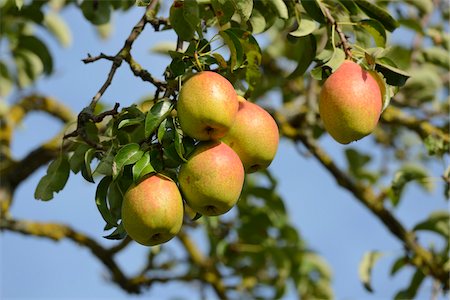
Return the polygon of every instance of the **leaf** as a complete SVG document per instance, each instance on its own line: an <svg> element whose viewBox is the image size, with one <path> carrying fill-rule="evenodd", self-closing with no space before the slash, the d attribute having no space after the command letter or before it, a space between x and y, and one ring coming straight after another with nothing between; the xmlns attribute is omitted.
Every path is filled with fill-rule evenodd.
<svg viewBox="0 0 450 300"><path fill-rule="evenodd" d="M407 259L405 256L401 256L394 262L391 268L390 275L392 276L396 274L399 270L408 265L407 263Z"/></svg>
<svg viewBox="0 0 450 300"><path fill-rule="evenodd" d="M382 253L378 251L369 251L364 254L362 259L360 262L359 267L359 271L358 271L361 282L363 283L366 290L372 293L373 291L371 284L371 280L372 270L376 262L382 255Z"/></svg>
<svg viewBox="0 0 450 300"><path fill-rule="evenodd" d="M89 182L94 183L91 167L91 162L94 157L96 150L95 148L89 148L84 154L84 163L81 168L81 173L83 177L84 178Z"/></svg>
<svg viewBox="0 0 450 300"><path fill-rule="evenodd" d="M356 5L353 1L345 0L338 0L342 5L349 13L349 15L357 15L359 11L358 7Z"/></svg>
<svg viewBox="0 0 450 300"><path fill-rule="evenodd" d="M227 29L227 30L219 32L220 36L222 37L229 48L230 50L230 64L231 70L235 70L241 66L243 61L244 53L243 48L240 41L238 37L231 29Z"/></svg>
<svg viewBox="0 0 450 300"><path fill-rule="evenodd" d="M267 26L266 20L262 13L258 10L256 9L254 9L251 16L250 20L250 24L252 28L252 33L254 34L263 33L266 28L266 24Z"/></svg>
<svg viewBox="0 0 450 300"><path fill-rule="evenodd" d="M423 55L426 61L443 68L446 70L450 70L450 56L448 52L444 49L435 47L431 47L423 50Z"/></svg>
<svg viewBox="0 0 450 300"><path fill-rule="evenodd" d="M78 145L77 145L69 161L70 165L70 169L71 169L73 173L77 174L81 169L84 163L85 152L86 153L91 147L88 145L84 144L80 144Z"/></svg>
<svg viewBox="0 0 450 300"><path fill-rule="evenodd" d="M387 58L383 58L381 59L377 59L375 68L378 72L382 73L386 81L389 85L398 86L403 86L406 82L406 80L411 76L406 72L390 65L386 64Z"/></svg>
<svg viewBox="0 0 450 300"><path fill-rule="evenodd" d="M249 19L252 13L253 7L253 1L251 0L241 0L227 1L227 0L224 2L233 2L233 3L243 22L247 22Z"/></svg>
<svg viewBox="0 0 450 300"><path fill-rule="evenodd" d="M110 1L106 0L99 1L85 0L81 3L80 7L85 18L89 21L94 25L101 25L109 22L110 20L112 10L110 5Z"/></svg>
<svg viewBox="0 0 450 300"><path fill-rule="evenodd" d="M344 61L345 59L345 54L343 50L339 48L335 48L332 53L332 55L330 59L324 64L317 67L312 70L311 75L316 79L321 80L327 78L331 73L335 72Z"/></svg>
<svg viewBox="0 0 450 300"><path fill-rule="evenodd" d="M13 86L13 83L12 78L6 65L3 61L0 61L0 97L6 97L10 92Z"/></svg>
<svg viewBox="0 0 450 300"><path fill-rule="evenodd" d="M145 138L148 139L154 132L165 118L169 115L173 108L173 104L170 102L165 100L161 100L154 105L147 114L145 121Z"/></svg>
<svg viewBox="0 0 450 300"><path fill-rule="evenodd" d="M358 22L358 26L360 26L370 33L373 38L376 45L376 46L381 47L385 47L386 41L386 33L385 29L382 24L380 24L377 20L371 19L366 19Z"/></svg>
<svg viewBox="0 0 450 300"><path fill-rule="evenodd" d="M113 170L112 172L112 167L114 159L114 155L112 151L112 148L110 148L110 149L107 153L101 160L96 168L93 173L96 174L102 174L106 176L112 176Z"/></svg>
<svg viewBox="0 0 450 300"><path fill-rule="evenodd" d="M15 0L15 4L18 10L20 11L22 9L24 2L24 0Z"/></svg>
<svg viewBox="0 0 450 300"><path fill-rule="evenodd" d="M183 12L183 16L184 18L191 27L198 32L200 39L202 36L202 32L200 26L199 8L196 0L184 0Z"/></svg>
<svg viewBox="0 0 450 300"><path fill-rule="evenodd" d="M50 164L47 169L47 174L41 178L36 188L34 195L35 199L46 201L53 199L55 193L57 193L63 189L69 177L70 172L70 168L67 156L65 155L61 155Z"/></svg>
<svg viewBox="0 0 450 300"><path fill-rule="evenodd" d="M211 0L211 2L215 15L216 16L218 20L220 25L224 25L230 21L235 12L235 4L233 1L225 0ZM246 3L248 1L242 1L242 2Z"/></svg>
<svg viewBox="0 0 450 300"><path fill-rule="evenodd" d="M150 154L147 150L144 154L136 163L133 167L132 169L133 177L133 181L136 183L144 176L151 173L155 171L153 167L150 162Z"/></svg>
<svg viewBox="0 0 450 300"><path fill-rule="evenodd" d="M301 3L303 7L309 16L319 23L324 24L326 23L326 19L318 1L319 0L301 0Z"/></svg>
<svg viewBox="0 0 450 300"><path fill-rule="evenodd" d="M317 27L315 21L310 18L306 15L303 15L301 19L297 29L296 30L289 33L289 35L291 35L295 37L301 37L306 36L312 33L316 30Z"/></svg>
<svg viewBox="0 0 450 300"><path fill-rule="evenodd" d="M26 49L38 56L42 63L44 68L43 67L44 73L48 75L52 73L53 69L53 60L51 55L46 45L39 39L33 36L26 35L22 35L19 39L19 43L18 44L17 49Z"/></svg>
<svg viewBox="0 0 450 300"><path fill-rule="evenodd" d="M115 219L111 213L108 207L107 198L108 191L110 184L112 181L112 177L110 176L105 176L99 183L96 190L95 199L96 205L98 209L106 223L112 226L116 227L117 223Z"/></svg>
<svg viewBox="0 0 450 300"><path fill-rule="evenodd" d="M137 118L129 119L125 119L121 121L120 122L118 125L118 129L125 128L123 127L133 126L138 124L142 124L142 122L146 119L143 117L139 117Z"/></svg>
<svg viewBox="0 0 450 300"><path fill-rule="evenodd" d="M47 28L54 36L63 47L67 47L71 45L72 41L72 35L70 29L67 25L65 21L61 18L59 14L52 12L48 12L44 18L44 24Z"/></svg>
<svg viewBox="0 0 450 300"><path fill-rule="evenodd" d="M127 235L127 234L123 226L123 223L122 223L109 235L103 237L110 240L120 240L124 239Z"/></svg>
<svg viewBox="0 0 450 300"><path fill-rule="evenodd" d="M174 1L174 2L170 9L169 21L179 38L184 41L189 41L194 37L195 29L191 24L185 17L185 7L184 9L185 2L179 1Z"/></svg>
<svg viewBox="0 0 450 300"><path fill-rule="evenodd" d="M405 186L408 182L422 180L428 177L428 173L422 166L414 165L405 165L395 173L394 178L391 184L391 200L393 205L396 206L400 200L402 194ZM428 189L430 188L427 183L421 182L422 186L426 187Z"/></svg>
<svg viewBox="0 0 450 300"><path fill-rule="evenodd" d="M269 3L275 8L277 12L279 17L283 19L289 19L288 10L283 0L271 0Z"/></svg>
<svg viewBox="0 0 450 300"><path fill-rule="evenodd" d="M367 179L373 183L377 180L377 176L369 171L364 167L371 161L371 156L363 154L352 148L345 149L345 151L350 173L354 176L359 179Z"/></svg>
<svg viewBox="0 0 450 300"><path fill-rule="evenodd" d="M416 231L422 230L431 231L443 236L447 241L450 237L450 214L446 211L437 211L432 213L431 213L427 219L414 226L413 230Z"/></svg>
<svg viewBox="0 0 450 300"><path fill-rule="evenodd" d="M180 159L181 157L182 161L187 162L186 158L184 156L185 152L184 154L183 137L183 133L179 125L180 124L175 123L174 119L171 120L174 122L175 134L174 143L175 149Z"/></svg>
<svg viewBox="0 0 450 300"><path fill-rule="evenodd" d="M388 30L392 32L394 30L399 26L398 22L385 10L382 8L372 3L367 0L356 0L354 1L361 10L368 16L378 21Z"/></svg>
<svg viewBox="0 0 450 300"><path fill-rule="evenodd" d="M144 152L140 148L139 144L135 143L131 143L122 147L117 153L114 158L113 165L113 178L115 181L122 171L124 166L129 165L135 163L143 156Z"/></svg>
<svg viewBox="0 0 450 300"><path fill-rule="evenodd" d="M421 270L417 269L414 274L409 285L406 289L400 291L395 295L394 299L397 300L410 299L414 299L421 284L425 278L425 276Z"/></svg>
<svg viewBox="0 0 450 300"><path fill-rule="evenodd" d="M309 35L298 38L293 39L294 43L298 44L299 46L298 56L296 60L298 63L296 68L287 78L294 78L303 75L313 61L316 54L316 40L314 34L309 34Z"/></svg>

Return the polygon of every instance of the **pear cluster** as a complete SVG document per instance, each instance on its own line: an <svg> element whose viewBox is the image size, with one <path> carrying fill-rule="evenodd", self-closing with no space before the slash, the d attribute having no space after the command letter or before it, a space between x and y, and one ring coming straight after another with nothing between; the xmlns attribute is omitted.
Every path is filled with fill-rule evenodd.
<svg viewBox="0 0 450 300"><path fill-rule="evenodd" d="M347 59L325 82L321 90L319 98L319 112L325 128L328 133L338 142L342 144L346 144L360 139L371 133L376 127L382 111L382 93L379 84L378 76L375 72L367 71L356 63Z"/></svg>
<svg viewBox="0 0 450 300"><path fill-rule="evenodd" d="M279 137L278 126L270 114L261 107L238 96L231 83L221 75L210 71L204 71L195 74L186 81L180 90L176 109L180 126L184 133L198 141L195 149L181 166L178 173L178 185L170 179L160 174L153 175L134 185L125 193L122 209L122 221L125 229L130 237L139 243L150 246L166 242L175 236L181 229L185 205L196 212L206 216L216 216L226 213L237 203L242 191L245 175L268 167L275 156L278 147Z"/></svg>

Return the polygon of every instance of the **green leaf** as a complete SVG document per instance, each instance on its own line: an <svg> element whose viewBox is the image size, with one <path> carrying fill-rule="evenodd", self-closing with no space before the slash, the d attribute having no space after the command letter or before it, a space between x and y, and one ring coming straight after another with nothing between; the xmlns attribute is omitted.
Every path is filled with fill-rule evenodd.
<svg viewBox="0 0 450 300"><path fill-rule="evenodd" d="M145 152L143 156L141 157L139 161L136 162L132 169L133 177L133 181L136 183L144 176L151 173L155 172L154 168L153 167L150 162L150 152Z"/></svg>
<svg viewBox="0 0 450 300"><path fill-rule="evenodd" d="M309 16L319 23L324 24L326 23L326 19L324 14L321 8L319 0L301 0L301 3L303 7Z"/></svg>
<svg viewBox="0 0 450 300"><path fill-rule="evenodd" d="M24 2L24 0L15 0L15 4L18 10L20 11L22 9Z"/></svg>
<svg viewBox="0 0 450 300"><path fill-rule="evenodd" d="M388 59L384 57L383 58L377 59L375 68L378 72L382 73L386 81L389 85L398 86L403 86L406 82L410 75L406 72L386 63Z"/></svg>
<svg viewBox="0 0 450 300"><path fill-rule="evenodd" d="M173 108L173 104L170 102L165 100L161 100L154 105L152 107L148 113L145 119L145 138L148 139L154 132L165 118L169 115Z"/></svg>
<svg viewBox="0 0 450 300"><path fill-rule="evenodd" d="M140 117L139 117L131 119L125 119L121 121L120 122L118 125L118 129L125 128L123 127L133 126L138 124L142 124L142 123L145 119L146 118L142 116Z"/></svg>
<svg viewBox="0 0 450 300"><path fill-rule="evenodd" d="M46 201L53 199L55 193L57 193L63 189L69 177L70 172L70 168L67 156L65 155L61 155L51 163L48 167L46 175L42 177L37 186L34 194L34 198Z"/></svg>
<svg viewBox="0 0 450 300"><path fill-rule="evenodd" d="M400 291L396 294L394 298L395 300L414 299L420 286L425 278L425 276L421 270L417 269L414 274L409 285L406 289Z"/></svg>
<svg viewBox="0 0 450 300"><path fill-rule="evenodd" d="M450 56L447 50L440 48L435 47L431 47L423 50L423 55L426 61L443 68L446 70L450 70Z"/></svg>
<svg viewBox="0 0 450 300"><path fill-rule="evenodd" d="M438 211L431 213L427 219L414 226L413 230L416 231L422 230L431 231L443 236L447 241L450 237L450 214L446 211Z"/></svg>
<svg viewBox="0 0 450 300"><path fill-rule="evenodd" d="M227 29L227 30L219 32L220 36L222 37L229 48L230 50L230 64L231 70L235 70L237 69L242 65L244 54L243 48L240 41L238 37L231 29Z"/></svg>
<svg viewBox="0 0 450 300"><path fill-rule="evenodd" d="M214 10L214 12L218 20L220 25L224 25L230 21L235 11L235 4L233 1L225 0L211 0L211 3ZM243 1L241 2L245 3L248 1Z"/></svg>
<svg viewBox="0 0 450 300"><path fill-rule="evenodd" d="M349 170L352 175L359 179L366 179L373 183L377 180L377 176L369 171L364 167L371 161L371 156L363 154L352 148L345 149L345 153L349 167Z"/></svg>
<svg viewBox="0 0 450 300"><path fill-rule="evenodd" d="M377 21L378 20L370 19L366 19L358 22L358 26L360 26L366 30L373 38L376 45L376 46L381 47L385 47L386 43L386 33L385 29L382 24Z"/></svg>
<svg viewBox="0 0 450 300"><path fill-rule="evenodd" d="M13 86L13 81L9 71L6 65L3 61L0 61L0 97L6 97L10 92Z"/></svg>
<svg viewBox="0 0 450 300"><path fill-rule="evenodd" d="M107 153L101 160L96 168L93 173L96 174L102 174L106 176L112 176L113 171L112 170L113 163L114 159L114 155L111 148Z"/></svg>
<svg viewBox="0 0 450 300"><path fill-rule="evenodd" d="M174 122L175 134L174 143L175 149L180 159L181 157L182 161L187 162L186 158L184 157L185 151L184 153L183 138L183 133L178 123L175 123L174 119L171 120Z"/></svg>
<svg viewBox="0 0 450 300"><path fill-rule="evenodd" d="M242 22L244 22L248 21L252 13L253 7L253 0L237 0L229 1L225 0L224 2L232 2L236 8L237 11L241 18Z"/></svg>
<svg viewBox="0 0 450 300"><path fill-rule="evenodd" d="M47 28L54 36L63 47L67 47L71 45L72 41L72 35L70 29L67 25L63 18L61 18L59 14L52 12L48 12L44 18L44 24Z"/></svg>
<svg viewBox="0 0 450 300"><path fill-rule="evenodd" d="M96 190L95 199L96 205L98 209L106 223L112 226L116 227L117 223L115 219L111 213L108 207L107 198L108 191L111 181L112 183L112 178L111 176L107 176L103 178L102 179L99 183Z"/></svg>
<svg viewBox="0 0 450 300"><path fill-rule="evenodd" d="M275 9L278 14L279 17L283 19L288 19L289 17L288 10L283 0L270 0L270 2L269 2Z"/></svg>
<svg viewBox="0 0 450 300"><path fill-rule="evenodd" d="M314 34L309 35L298 38L292 39L297 46L298 50L298 56L296 60L298 63L296 68L287 78L294 78L303 75L313 61L316 54L316 40Z"/></svg>
<svg viewBox="0 0 450 300"><path fill-rule="evenodd" d="M407 259L405 256L401 256L394 262L391 268L390 275L392 276L396 274L399 270L408 265L407 263Z"/></svg>
<svg viewBox="0 0 450 300"><path fill-rule="evenodd" d="M316 79L321 80L327 78L331 73L335 72L344 61L345 59L345 55L344 51L340 48L335 48L332 53L332 55L330 59L324 64L317 67L312 70L311 75Z"/></svg>
<svg viewBox="0 0 450 300"><path fill-rule="evenodd" d="M85 0L81 3L80 7L85 18L89 21L94 25L101 25L109 22L110 20L112 10L110 5L110 1L106 0L99 1Z"/></svg>
<svg viewBox="0 0 450 300"><path fill-rule="evenodd" d="M342 5L349 13L349 15L357 15L359 11L358 7L356 5L353 1L345 0L338 0Z"/></svg>
<svg viewBox="0 0 450 300"><path fill-rule="evenodd" d="M394 178L391 184L391 193L390 195L392 203L395 207L399 202L403 191L406 184L412 181L418 181L424 188L429 189L431 188L430 183L422 180L428 177L427 171L421 166L409 164L404 166L395 173Z"/></svg>
<svg viewBox="0 0 450 300"><path fill-rule="evenodd" d="M117 153L114 158L113 165L113 178L115 181L122 171L124 166L136 163L143 155L144 153L140 148L139 144L135 143L131 143L122 147Z"/></svg>
<svg viewBox="0 0 450 300"><path fill-rule="evenodd" d="M200 39L202 36L202 32L200 26L200 22L201 20L199 16L199 9L198 4L196 0L184 0L183 14L184 18L192 28L198 32Z"/></svg>
<svg viewBox="0 0 450 300"><path fill-rule="evenodd" d="M296 30L289 33L291 35L295 37L301 37L306 36L312 33L316 30L317 26L316 27L316 22L306 15L303 15L301 19L297 29Z"/></svg>
<svg viewBox="0 0 450 300"><path fill-rule="evenodd" d="M252 33L255 34L261 33L265 30L267 25L266 20L264 16L259 10L255 9L254 9L252 13L251 17L249 21L252 28Z"/></svg>
<svg viewBox="0 0 450 300"><path fill-rule="evenodd" d="M191 21L186 19L185 10L185 2L179 1L174 1L174 2L170 9L169 21L179 38L184 41L190 41L194 36L195 31L195 27L192 26Z"/></svg>
<svg viewBox="0 0 450 300"><path fill-rule="evenodd" d="M123 223L122 223L109 235L103 237L110 240L120 240L124 239L127 235L127 234L123 226Z"/></svg>
<svg viewBox="0 0 450 300"><path fill-rule="evenodd" d="M382 255L382 253L378 251L369 251L364 254L362 260L360 261L359 268L359 272L358 270L360 281L363 283L366 290L372 293L373 291L371 284L371 280L372 270L376 262Z"/></svg>
<svg viewBox="0 0 450 300"><path fill-rule="evenodd" d="M358 5L361 10L368 16L378 21L388 30L392 32L394 30L399 26L398 22L385 10L382 8L372 3L367 0L355 0L354 2Z"/></svg>
<svg viewBox="0 0 450 300"><path fill-rule="evenodd" d="M91 167L91 162L94 157L96 150L95 148L91 148L87 150L84 155L84 163L81 168L81 173L83 177L84 178L89 182L94 183Z"/></svg>
<svg viewBox="0 0 450 300"><path fill-rule="evenodd" d="M77 174L81 169L84 163L84 161L85 153L91 148L89 145L85 144L78 144L75 149L69 161L70 165L70 169L71 169L73 173Z"/></svg>
<svg viewBox="0 0 450 300"><path fill-rule="evenodd" d="M38 56L42 63L44 72L48 75L52 73L53 69L53 60L51 55L46 45L39 39L33 36L26 35L22 35L19 39L19 43L18 44L17 49L26 49L31 52Z"/></svg>

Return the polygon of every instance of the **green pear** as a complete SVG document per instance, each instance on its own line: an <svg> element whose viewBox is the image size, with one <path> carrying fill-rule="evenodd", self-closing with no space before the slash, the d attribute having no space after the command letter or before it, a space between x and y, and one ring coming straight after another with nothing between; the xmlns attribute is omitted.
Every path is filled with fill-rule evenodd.
<svg viewBox="0 0 450 300"><path fill-rule="evenodd" d="M259 106L249 101L238 95L239 107L235 122L226 136L220 139L225 143L231 147L239 156L243 164L246 173L251 173L268 167L274 158L278 148L279 138L279 132L277 124L271 115L265 110Z"/></svg>
<svg viewBox="0 0 450 300"><path fill-rule="evenodd" d="M194 75L185 82L180 91L177 104L177 113L181 129L188 135L198 140L202 141L221 138L227 133L234 122L239 106L236 93L230 82L222 76L214 72L208 71L204 71Z"/></svg>
<svg viewBox="0 0 450 300"><path fill-rule="evenodd" d="M361 139L371 133L375 128L379 120L382 109L382 94L377 80L370 72L365 70L356 63L346 60L325 82L321 90L319 102L319 112L325 128L328 133L338 142L342 144L347 144L353 141Z"/></svg>
<svg viewBox="0 0 450 300"><path fill-rule="evenodd" d="M185 163L181 166L178 177L181 190L186 203L194 210L204 215L213 216L224 214L232 208L239 199L242 189L245 175L243 166L237 154L227 145L219 141L210 141L199 144Z"/></svg>
<svg viewBox="0 0 450 300"><path fill-rule="evenodd" d="M182 197L176 184L170 179L162 175L157 174L149 177L128 189L124 196L122 207L122 222L126 231L131 238L142 245L151 246L166 242L173 238L180 231L182 224L184 211Z"/></svg>

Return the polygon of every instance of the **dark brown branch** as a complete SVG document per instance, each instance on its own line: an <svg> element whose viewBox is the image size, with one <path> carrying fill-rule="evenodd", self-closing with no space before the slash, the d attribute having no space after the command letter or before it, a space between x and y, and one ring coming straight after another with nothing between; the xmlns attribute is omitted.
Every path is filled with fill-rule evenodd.
<svg viewBox="0 0 450 300"><path fill-rule="evenodd" d="M114 61L115 57L116 56L111 56L103 54L105 53L100 53L100 55L96 56L91 56L89 53L87 58L81 60L86 64L91 63L92 63L96 61L101 59L105 59L110 61Z"/></svg>
<svg viewBox="0 0 450 300"><path fill-rule="evenodd" d="M350 59L351 57L352 59L351 47L349 43L347 38L339 25L331 14L328 8L322 5L321 6L321 7L328 21L331 25L338 35L341 41L343 49L345 53L346 58Z"/></svg>

